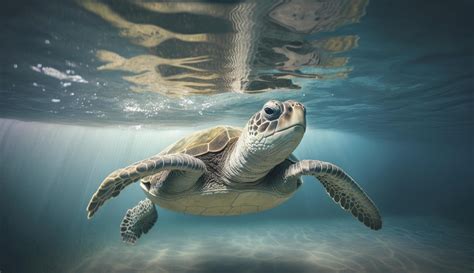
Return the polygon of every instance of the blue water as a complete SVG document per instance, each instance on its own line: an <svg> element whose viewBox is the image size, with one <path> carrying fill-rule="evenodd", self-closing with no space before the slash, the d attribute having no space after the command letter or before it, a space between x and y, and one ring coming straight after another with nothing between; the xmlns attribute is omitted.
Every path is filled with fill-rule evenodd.
<svg viewBox="0 0 474 273"><path fill-rule="evenodd" d="M158 12L146 8L147 1L35 1L2 3L0 29L3 36L0 53L0 273L19 272L472 272L474 268L473 202L474 186L474 129L472 1L281 1L227 1L161 5ZM129 186L119 196L106 204L92 220L86 218L86 204L105 176L114 170L156 154L173 142L197 130L220 124L242 126L269 99L295 99L307 107L308 128L294 155L301 159L318 159L338 164L355 179L377 205L383 218L383 228L377 232L367 229L328 198L321 184L311 177L304 177L304 184L289 201L274 209L257 214L229 217L200 217L177 213L158 208L158 223L132 247L121 242L119 226L124 213L145 197L137 184ZM103 69L118 54L130 61L119 67ZM157 33L147 36L142 33L151 26L170 39L163 39ZM344 50L333 45L345 44Z"/></svg>

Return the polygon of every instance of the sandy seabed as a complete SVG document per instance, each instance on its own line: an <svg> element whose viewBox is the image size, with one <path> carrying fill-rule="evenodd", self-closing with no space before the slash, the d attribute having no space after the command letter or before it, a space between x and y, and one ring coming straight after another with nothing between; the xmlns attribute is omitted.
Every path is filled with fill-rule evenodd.
<svg viewBox="0 0 474 273"><path fill-rule="evenodd" d="M130 246L121 243L100 247L77 260L77 264L69 268L71 272L168 272L172 273L189 272L350 272L452 272L472 272L474 268L474 235L467 229L448 222L430 218L385 218L383 230L373 231L352 223L353 219L340 219L327 221L313 221L273 222L232 226L224 226L192 225L160 230L156 226L154 231L142 237L136 245Z"/></svg>

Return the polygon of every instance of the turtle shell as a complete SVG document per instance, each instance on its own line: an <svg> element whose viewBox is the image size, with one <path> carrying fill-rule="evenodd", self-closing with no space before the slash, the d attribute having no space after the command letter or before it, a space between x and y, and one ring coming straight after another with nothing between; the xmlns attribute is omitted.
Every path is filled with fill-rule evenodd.
<svg viewBox="0 0 474 273"><path fill-rule="evenodd" d="M264 183L243 189L237 189L229 186L223 183L208 183L205 180L203 184L182 193L169 195L160 193L156 194L149 191L149 188L145 187L144 183L160 178L159 173L154 175L146 177L142 180L142 188L149 199L161 207L174 211L198 215L237 215L262 211L276 206L288 199L297 188L297 182L293 183L286 183L284 186L291 189L283 191L275 191L274 184L278 184L279 180L275 181L269 180ZM241 136L242 130L239 128L228 126L219 126L196 132L185 137L163 150L160 154L186 153L193 156L198 156L203 155L209 152L219 152L226 148L229 143ZM297 161L296 157L290 155L287 163L281 166L287 166L292 163Z"/></svg>
<svg viewBox="0 0 474 273"><path fill-rule="evenodd" d="M218 126L196 132L188 136L183 138L175 143L167 147L161 154L185 153L193 156L197 156L205 154L209 152L218 152L224 149L230 141L239 137L240 137L242 131L240 128L229 126Z"/></svg>

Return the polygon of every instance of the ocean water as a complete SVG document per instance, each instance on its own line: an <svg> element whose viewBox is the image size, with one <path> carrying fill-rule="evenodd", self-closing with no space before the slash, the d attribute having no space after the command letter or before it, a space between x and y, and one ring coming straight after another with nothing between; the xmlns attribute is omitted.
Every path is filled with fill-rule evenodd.
<svg viewBox="0 0 474 273"><path fill-rule="evenodd" d="M472 24L473 1L377 1L355 0L221 1L111 1L107 0L43 1L2 1L0 28L3 38L0 44L0 273L35 272L414 272L472 272L474 268L474 221L472 216L474 187L474 68ZM92 219L87 219L86 206L101 182L112 171L156 154L175 141L195 131L222 124L241 126L270 99L300 101L307 108L307 128L304 138L294 153L299 159L319 159L337 164L353 177L377 205L383 218L383 228L376 231L366 228L331 200L320 183L312 177L303 177L304 184L288 201L273 209L255 214L224 217L202 217L173 212L157 207L159 218L155 226L134 245L122 243L119 224L127 210L145 197L137 183L129 186L116 198L106 203Z"/></svg>

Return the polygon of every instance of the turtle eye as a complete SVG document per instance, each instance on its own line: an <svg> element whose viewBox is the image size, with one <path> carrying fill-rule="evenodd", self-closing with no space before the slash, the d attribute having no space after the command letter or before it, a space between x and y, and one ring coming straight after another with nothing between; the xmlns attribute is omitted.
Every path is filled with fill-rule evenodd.
<svg viewBox="0 0 474 273"><path fill-rule="evenodd" d="M264 110L266 114L271 115L274 113L274 110L268 107L265 107Z"/></svg>
<svg viewBox="0 0 474 273"><path fill-rule="evenodd" d="M277 102L271 101L264 106L263 110L265 118L269 120L273 120L279 117L281 112L281 108L279 104Z"/></svg>

